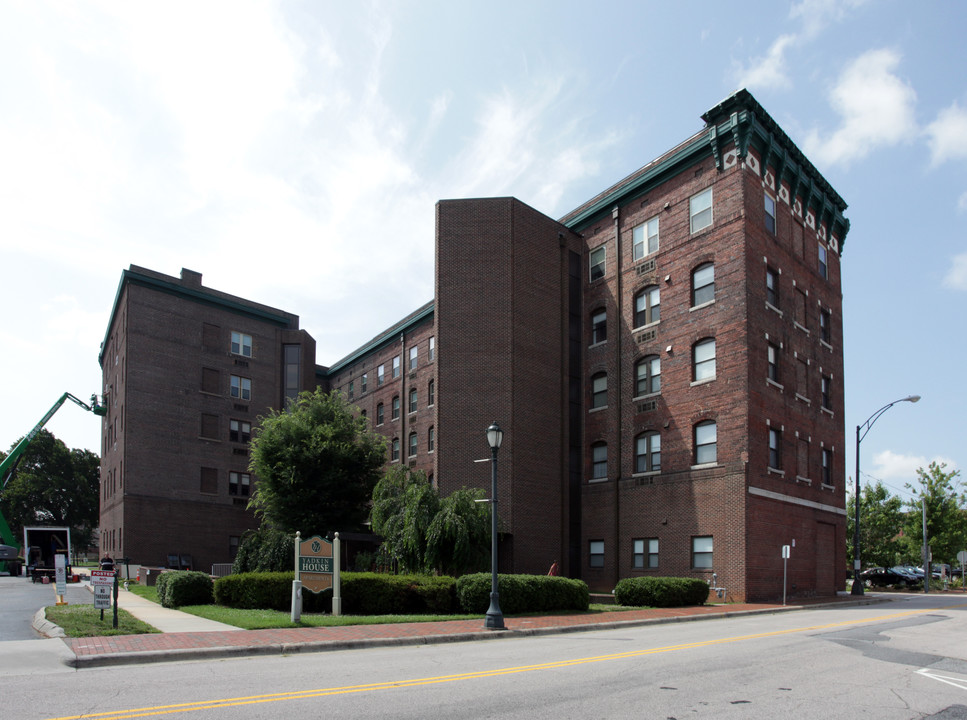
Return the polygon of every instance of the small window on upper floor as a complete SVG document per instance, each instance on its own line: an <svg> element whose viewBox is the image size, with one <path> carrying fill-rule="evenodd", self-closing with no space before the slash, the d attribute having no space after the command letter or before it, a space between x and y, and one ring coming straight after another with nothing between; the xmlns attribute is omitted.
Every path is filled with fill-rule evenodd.
<svg viewBox="0 0 967 720"><path fill-rule="evenodd" d="M831 344L831 312L826 309L820 309L820 339L828 344Z"/></svg>
<svg viewBox="0 0 967 720"><path fill-rule="evenodd" d="M430 336L428 344L428 354L427 361L432 363L435 359L435 336Z"/></svg>
<svg viewBox="0 0 967 720"><path fill-rule="evenodd" d="M251 379L234 375L231 375L230 393L231 397L243 400L251 400L252 383Z"/></svg>
<svg viewBox="0 0 967 720"><path fill-rule="evenodd" d="M717 463L717 424L713 421L702 421L695 425L694 430L694 439L695 465Z"/></svg>
<svg viewBox="0 0 967 720"><path fill-rule="evenodd" d="M250 422L232 419L230 421L230 441L246 443L250 441L251 437L251 426Z"/></svg>
<svg viewBox="0 0 967 720"><path fill-rule="evenodd" d="M418 440L416 432L410 432L408 440L408 448L409 446L408 455L410 457L414 457L417 455L418 447Z"/></svg>
<svg viewBox="0 0 967 720"><path fill-rule="evenodd" d="M775 199L771 197L768 193L764 193L765 225L767 230L772 234L776 234L776 206Z"/></svg>
<svg viewBox="0 0 967 720"><path fill-rule="evenodd" d="M715 296L714 271L714 265L711 263L706 263L697 267L692 274L692 306L694 307L708 303L713 301Z"/></svg>
<svg viewBox="0 0 967 720"><path fill-rule="evenodd" d="M821 398L822 408L828 410L832 410L831 399L831 377L826 375L821 375Z"/></svg>
<svg viewBox="0 0 967 720"><path fill-rule="evenodd" d="M633 238L633 259L638 260L646 256L657 252L659 247L659 217L657 216L644 223L635 227L632 232Z"/></svg>
<svg viewBox="0 0 967 720"><path fill-rule="evenodd" d="M433 406L435 402L435 381L431 379L428 381L427 390L427 397L428 395L427 404L429 406Z"/></svg>
<svg viewBox="0 0 967 720"><path fill-rule="evenodd" d="M376 425L378 426L384 424L384 407L383 403L378 403L376 407Z"/></svg>
<svg viewBox="0 0 967 720"><path fill-rule="evenodd" d="M391 410L391 419L395 420L399 418L400 414L400 397L395 395L392 399Z"/></svg>
<svg viewBox="0 0 967 720"><path fill-rule="evenodd" d="M591 479L607 479L608 475L608 467L607 444L603 442L599 442L592 445L592 466Z"/></svg>
<svg viewBox="0 0 967 720"><path fill-rule="evenodd" d="M650 286L639 291L634 298L635 305L634 314L634 327L640 327L660 321L660 290L658 286Z"/></svg>
<svg viewBox="0 0 967 720"><path fill-rule="evenodd" d="M776 309L780 308L779 279L779 272L770 267L766 267L766 301Z"/></svg>
<svg viewBox="0 0 967 720"><path fill-rule="evenodd" d="M636 439L636 464L635 473L658 472L661 468L661 438L659 432L651 431L639 435Z"/></svg>
<svg viewBox="0 0 967 720"><path fill-rule="evenodd" d="M643 358L636 365L636 397L653 394L660 392L661 386L661 367L660 358L657 354Z"/></svg>
<svg viewBox="0 0 967 720"><path fill-rule="evenodd" d="M712 225L713 221L713 213L712 208L713 196L711 187L690 198L690 233L694 234Z"/></svg>
<svg viewBox="0 0 967 720"><path fill-rule="evenodd" d="M399 354L393 358L392 363L392 377L397 379L400 375L401 367L401 360Z"/></svg>
<svg viewBox="0 0 967 720"><path fill-rule="evenodd" d="M716 375L716 347L714 338L706 338L696 343L693 347L693 382L715 379Z"/></svg>
<svg viewBox="0 0 967 720"><path fill-rule="evenodd" d="M360 393L363 394L367 391L368 373L363 373L360 378Z"/></svg>
<svg viewBox="0 0 967 720"><path fill-rule="evenodd" d="M769 342L767 350L768 369L767 374L768 379L776 383L780 383L779 360L779 346Z"/></svg>
<svg viewBox="0 0 967 720"><path fill-rule="evenodd" d="M377 369L377 387L383 386L385 379L385 364L380 364Z"/></svg>
<svg viewBox="0 0 967 720"><path fill-rule="evenodd" d="M417 412L418 408L418 394L416 388L411 388L409 391L409 402L408 409L409 413L413 413Z"/></svg>
<svg viewBox="0 0 967 720"><path fill-rule="evenodd" d="M591 316L591 344L594 345L603 342L607 339L607 317L605 309L602 308L594 311Z"/></svg>
<svg viewBox="0 0 967 720"><path fill-rule="evenodd" d="M769 467L778 470L782 470L782 434L780 430L769 428Z"/></svg>
<svg viewBox="0 0 967 720"><path fill-rule="evenodd" d="M825 279L828 279L827 249L821 242L818 246L818 267L820 276Z"/></svg>
<svg viewBox="0 0 967 720"><path fill-rule="evenodd" d="M590 272L590 281L592 282L604 276L606 268L606 250L604 245L603 245L591 251L589 256Z"/></svg>
<svg viewBox="0 0 967 720"><path fill-rule="evenodd" d="M829 486L833 485L832 468L833 461L832 450L825 448L821 449L822 471L822 484Z"/></svg>
<svg viewBox="0 0 967 720"><path fill-rule="evenodd" d="M599 373L591 377L591 408L594 409L604 407L608 405L607 392L607 375L604 373Z"/></svg>
<svg viewBox="0 0 967 720"><path fill-rule="evenodd" d="M418 347L414 345L414 346L409 349L409 370L414 370L417 368L418 360Z"/></svg>
<svg viewBox="0 0 967 720"><path fill-rule="evenodd" d="M231 350L232 354L241 355L245 357L252 357L253 353L253 349L252 336L238 332L232 330L231 337Z"/></svg>

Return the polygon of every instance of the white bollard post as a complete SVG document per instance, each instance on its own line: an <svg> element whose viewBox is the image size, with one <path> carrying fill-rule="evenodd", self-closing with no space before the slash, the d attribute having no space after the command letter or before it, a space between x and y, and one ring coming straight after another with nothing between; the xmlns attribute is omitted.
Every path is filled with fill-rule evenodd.
<svg viewBox="0 0 967 720"><path fill-rule="evenodd" d="M300 578L300 555L301 531L297 531L295 539L295 547L294 552L295 558L294 579L292 587L291 612L290 616L291 622L295 623L300 622L301 618L302 604L302 584Z"/></svg>

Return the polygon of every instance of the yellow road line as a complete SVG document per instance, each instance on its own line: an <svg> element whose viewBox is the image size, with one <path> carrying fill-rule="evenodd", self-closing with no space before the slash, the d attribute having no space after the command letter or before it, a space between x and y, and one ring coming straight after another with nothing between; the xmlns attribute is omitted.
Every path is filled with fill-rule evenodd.
<svg viewBox="0 0 967 720"><path fill-rule="evenodd" d="M561 660L529 665L440 676L339 687L308 690L139 708L100 713L65 716L47 720L127 720L134 718L164 715L320 697L472 680L527 672L542 671L599 662L610 661L732 643L883 621L963 607L967 607L965 603L949 606L899 612L867 618L717 639L566 660Z"/></svg>

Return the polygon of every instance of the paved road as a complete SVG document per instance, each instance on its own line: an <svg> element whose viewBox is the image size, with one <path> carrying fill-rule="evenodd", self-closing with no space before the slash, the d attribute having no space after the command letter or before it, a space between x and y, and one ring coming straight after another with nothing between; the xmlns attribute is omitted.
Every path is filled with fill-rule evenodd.
<svg viewBox="0 0 967 720"><path fill-rule="evenodd" d="M245 720L275 717L309 720L321 717L473 718L678 718L874 718L885 720L967 718L967 602L964 597L909 595L878 605L841 607L745 617L482 642L384 648L305 655L91 669L57 676L55 683L24 676L5 677L4 704L9 717L31 720L99 713L99 720L180 716L197 720Z"/></svg>
<svg viewBox="0 0 967 720"><path fill-rule="evenodd" d="M56 603L55 585L35 583L24 577L13 577L5 574L0 576L0 642L30 640L35 640L41 637L32 627L32 621L36 612L41 608ZM74 584L68 584L66 600L70 604L93 604L93 596L84 583Z"/></svg>

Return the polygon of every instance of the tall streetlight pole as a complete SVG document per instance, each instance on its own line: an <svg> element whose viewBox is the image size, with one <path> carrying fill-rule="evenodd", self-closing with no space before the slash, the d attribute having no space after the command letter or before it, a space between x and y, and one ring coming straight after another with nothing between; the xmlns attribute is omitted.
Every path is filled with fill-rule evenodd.
<svg viewBox="0 0 967 720"><path fill-rule="evenodd" d="M854 507L855 512L854 523L854 576L851 594L861 596L865 594L860 573L861 567L860 544L860 444L879 417L896 404L902 402L917 403L920 399L920 395L912 395L890 403L877 411L862 424L856 427L856 442L855 461L856 465Z"/></svg>
<svg viewBox="0 0 967 720"><path fill-rule="evenodd" d="M492 588L490 596L490 606L486 613L485 628L497 630L505 629L504 620L499 604L498 581L498 545L497 462L497 456L504 434L495 421L487 430L487 439L492 451L491 465L492 469L491 511L492 517Z"/></svg>

